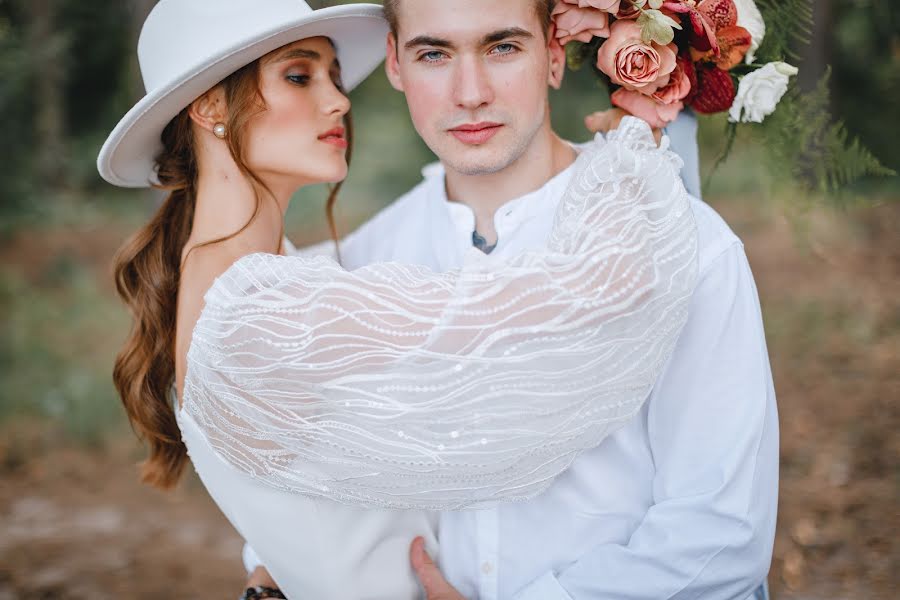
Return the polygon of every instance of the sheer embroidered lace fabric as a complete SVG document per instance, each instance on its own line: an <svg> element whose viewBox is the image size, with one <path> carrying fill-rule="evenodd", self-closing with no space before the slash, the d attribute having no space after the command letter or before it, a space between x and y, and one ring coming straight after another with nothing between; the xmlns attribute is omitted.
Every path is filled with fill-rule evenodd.
<svg viewBox="0 0 900 600"><path fill-rule="evenodd" d="M647 125L628 117L605 141L601 136L581 153L559 208L547 250L500 261L473 250L461 269L439 274L418 266L383 263L348 272L331 259L253 254L240 259L212 285L193 335L184 390L184 408L222 459L240 471L276 488L364 507L453 509L534 497L582 451L594 447L638 412L672 351L684 323L697 275L697 236L688 198L679 177L680 159L663 145L658 148Z"/></svg>

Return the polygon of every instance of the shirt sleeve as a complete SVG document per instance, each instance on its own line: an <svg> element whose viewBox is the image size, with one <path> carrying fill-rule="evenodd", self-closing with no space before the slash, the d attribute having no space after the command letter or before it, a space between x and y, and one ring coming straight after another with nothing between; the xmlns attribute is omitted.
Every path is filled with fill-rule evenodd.
<svg viewBox="0 0 900 600"><path fill-rule="evenodd" d="M697 131L698 127L696 115L689 109L682 110L676 119L664 128L664 133L669 136L672 150L681 158L684 164L681 173L681 177L689 194L699 199L702 198L701 180L699 170L699 152L697 140Z"/></svg>
<svg viewBox="0 0 900 600"><path fill-rule="evenodd" d="M604 544L556 572L545 573L516 594L515 600L683 600L692 599L731 600L748 598L765 579L771 560L776 517L778 481L778 429L775 399L756 288L742 246L736 242L711 263L698 284L687 325L670 362L648 403L648 431L656 472L653 482L653 503L626 545Z"/></svg>
<svg viewBox="0 0 900 600"><path fill-rule="evenodd" d="M249 543L245 541L242 550L242 561L246 571L247 571L248 575L252 574L257 568L264 566L260 558L254 549L251 547Z"/></svg>
<svg viewBox="0 0 900 600"><path fill-rule="evenodd" d="M609 138L582 153L561 201L547 250L495 261L473 249L464 268L441 274L419 266L383 263L348 272L326 256L313 259L256 254L242 258L215 282L194 330L184 386L184 408L222 458L241 471L277 488L368 507L447 509L538 494L583 450L594 447L641 409L678 338L697 277L697 233L688 197L678 177L680 160L664 146L658 147L647 124L629 117Z"/></svg>

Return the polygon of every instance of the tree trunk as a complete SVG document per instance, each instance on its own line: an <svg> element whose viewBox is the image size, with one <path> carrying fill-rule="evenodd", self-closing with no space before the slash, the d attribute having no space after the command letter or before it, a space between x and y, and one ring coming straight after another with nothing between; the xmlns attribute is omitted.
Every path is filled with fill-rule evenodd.
<svg viewBox="0 0 900 600"><path fill-rule="evenodd" d="M833 30L832 23L832 0L814 0L813 5L813 25L809 44L801 51L802 61L799 76L799 83L802 89L807 91L813 89L824 74L829 63L829 50Z"/></svg>
<svg viewBox="0 0 900 600"><path fill-rule="evenodd" d="M129 86L132 99L136 101L144 95L145 91L142 79L136 50L138 41L143 24L150 12L156 4L158 0L130 0L131 18L130 27L132 32L131 55L131 65L129 71Z"/></svg>
<svg viewBox="0 0 900 600"><path fill-rule="evenodd" d="M38 146L35 157L36 181L45 189L60 189L64 183L66 168L64 81L65 67L63 59L65 55L65 39L56 26L56 2L52 0L29 0L25 5L27 9L28 26L27 47L32 63L34 103L35 107L35 133Z"/></svg>

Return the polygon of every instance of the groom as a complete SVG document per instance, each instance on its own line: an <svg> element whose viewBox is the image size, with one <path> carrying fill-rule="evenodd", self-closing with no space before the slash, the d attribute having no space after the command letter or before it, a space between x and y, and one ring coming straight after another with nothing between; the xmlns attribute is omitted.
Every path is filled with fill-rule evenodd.
<svg viewBox="0 0 900 600"><path fill-rule="evenodd" d="M778 427L775 399L756 289L741 242L710 207L696 199L692 204L699 232L699 278L688 321L674 353L640 415L598 447L585 453L537 499L485 509L441 514L439 565L432 562L417 541L411 548L411 560L430 599L541 600L758 599L770 564L775 525L778 475ZM341 246L345 266L352 269L374 261L417 262L442 271L457 267L470 247L505 256L544 246L577 152L551 130L547 88L561 85L566 53L552 37L550 0L387 0L384 5L393 30L388 41L387 74L394 87L405 93L415 128L442 163L425 171L424 181L345 240Z"/></svg>

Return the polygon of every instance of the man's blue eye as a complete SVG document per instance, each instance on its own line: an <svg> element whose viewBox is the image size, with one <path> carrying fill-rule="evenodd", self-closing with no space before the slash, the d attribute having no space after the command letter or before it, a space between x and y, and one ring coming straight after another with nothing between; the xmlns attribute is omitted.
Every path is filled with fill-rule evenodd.
<svg viewBox="0 0 900 600"><path fill-rule="evenodd" d="M442 52L438 51L430 51L423 54L422 58L429 62L435 62L440 60L444 56Z"/></svg>
<svg viewBox="0 0 900 600"><path fill-rule="evenodd" d="M500 44L493 49L499 54L508 54L516 50L514 45L507 43L503 43L505 44Z"/></svg>

